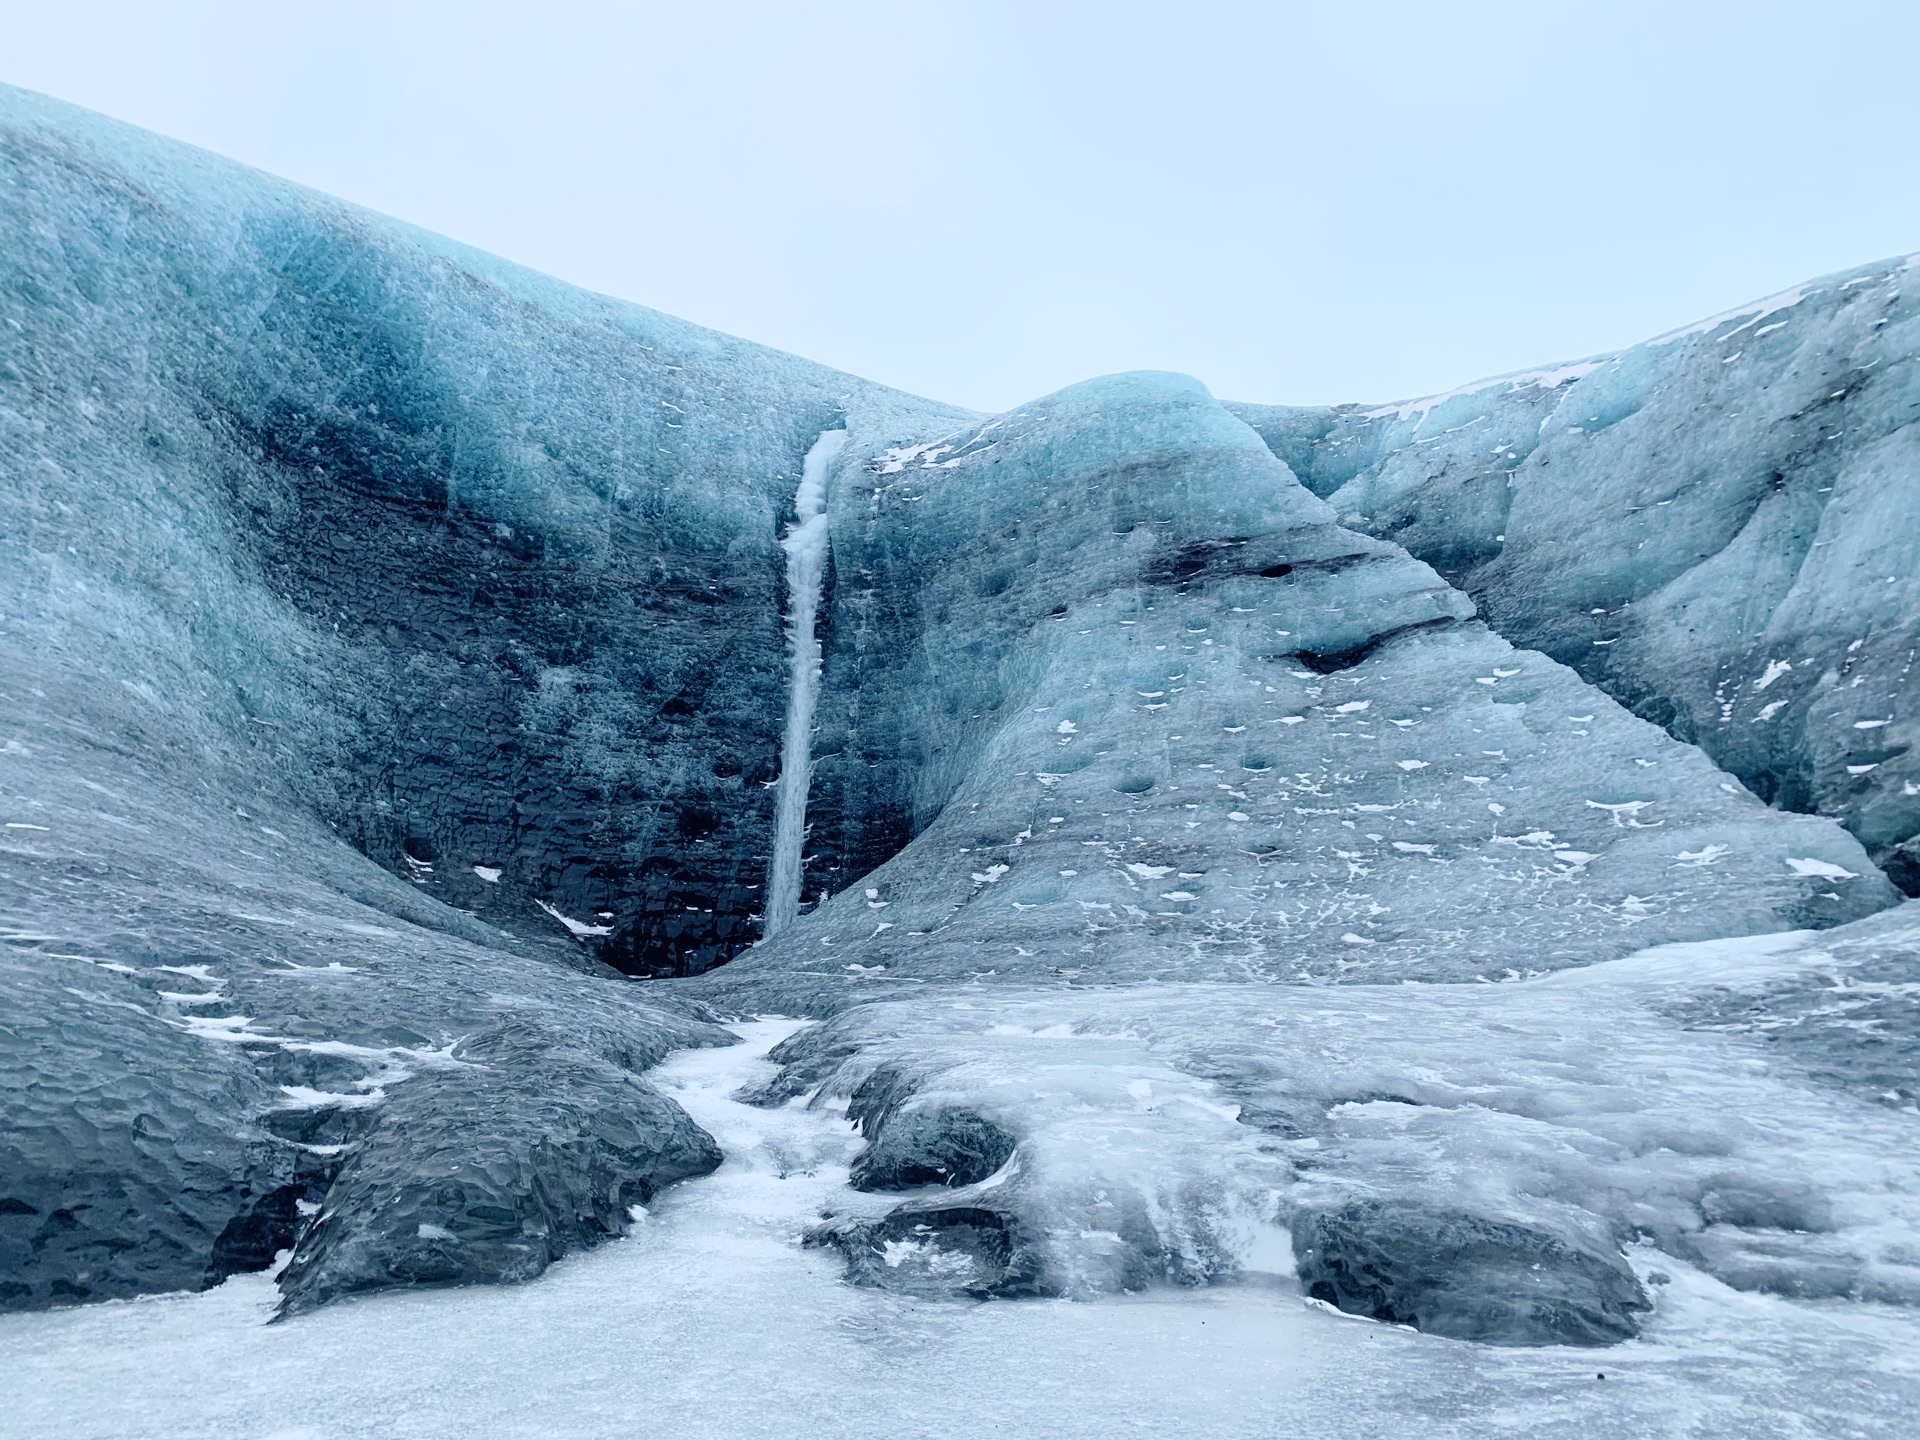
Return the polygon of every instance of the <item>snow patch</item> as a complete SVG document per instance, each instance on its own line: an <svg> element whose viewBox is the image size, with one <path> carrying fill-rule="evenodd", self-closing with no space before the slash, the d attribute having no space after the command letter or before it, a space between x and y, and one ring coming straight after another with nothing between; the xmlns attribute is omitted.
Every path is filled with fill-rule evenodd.
<svg viewBox="0 0 1920 1440"><path fill-rule="evenodd" d="M589 925L564 914L546 901L536 901L538 907L563 924L577 938L612 935L614 927L610 925Z"/></svg>
<svg viewBox="0 0 1920 1440"><path fill-rule="evenodd" d="M1838 880L1856 878L1856 873L1834 864L1814 858L1800 858L1786 857L1785 862L1795 876L1827 878Z"/></svg>
<svg viewBox="0 0 1920 1440"><path fill-rule="evenodd" d="M1748 317L1747 322L1719 338L1726 340L1773 314L1796 305L1810 294L1817 293L1816 288L1806 283L1772 296L1720 314L1644 342L1649 346L1662 346L1690 336L1709 333L1730 321Z"/></svg>

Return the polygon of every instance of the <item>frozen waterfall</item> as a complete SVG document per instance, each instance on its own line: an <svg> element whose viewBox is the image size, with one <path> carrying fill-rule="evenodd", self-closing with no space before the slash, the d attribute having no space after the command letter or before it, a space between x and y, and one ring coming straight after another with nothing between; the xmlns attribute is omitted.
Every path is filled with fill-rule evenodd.
<svg viewBox="0 0 1920 1440"><path fill-rule="evenodd" d="M811 732L820 676L821 649L815 628L825 574L829 536L826 509L826 478L829 467L847 440L846 430L825 430L807 453L795 501L796 519L782 544L786 552L789 600L790 692L778 785L774 847L764 924L764 935L771 936L797 917L801 885L801 861L809 785Z"/></svg>

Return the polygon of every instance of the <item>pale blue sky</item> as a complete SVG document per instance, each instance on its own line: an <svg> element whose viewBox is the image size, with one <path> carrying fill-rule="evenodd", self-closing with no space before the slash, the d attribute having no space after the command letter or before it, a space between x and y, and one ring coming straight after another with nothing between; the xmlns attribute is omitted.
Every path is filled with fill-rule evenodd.
<svg viewBox="0 0 1920 1440"><path fill-rule="evenodd" d="M225 153L577 282L941 399L995 410L1095 374L1138 367L1188 370L1225 397L1299 403L1404 398L1490 373L1615 348L1821 273L1920 248L1920 3L1239 3L543 3L113 4L0 0L0 77Z"/></svg>

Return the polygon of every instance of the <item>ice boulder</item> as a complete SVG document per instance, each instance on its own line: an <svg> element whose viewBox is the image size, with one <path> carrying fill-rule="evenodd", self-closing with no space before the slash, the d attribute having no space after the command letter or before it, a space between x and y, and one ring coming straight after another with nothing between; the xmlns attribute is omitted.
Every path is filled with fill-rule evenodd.
<svg viewBox="0 0 1920 1440"><path fill-rule="evenodd" d="M1333 1211L1302 1211L1291 1226L1300 1282L1310 1296L1349 1312L1458 1338L1493 1343L1604 1345L1632 1337L1652 1303L1611 1236L1566 1238L1547 1229L1520 1225L1460 1210L1437 1209L1413 1204L1360 1201Z"/></svg>

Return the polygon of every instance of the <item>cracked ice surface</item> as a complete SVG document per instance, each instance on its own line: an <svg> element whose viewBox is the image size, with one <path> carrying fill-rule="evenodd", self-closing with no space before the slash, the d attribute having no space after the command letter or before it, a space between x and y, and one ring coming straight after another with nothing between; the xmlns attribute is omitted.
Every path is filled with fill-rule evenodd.
<svg viewBox="0 0 1920 1440"><path fill-rule="evenodd" d="M1314 1218L1362 1204L1379 1227L1437 1214L1557 1238L1554 1254L1602 1259L1633 1238L1738 1287L1808 1299L1843 1296L1909 1305L1920 1298L1920 1175L1911 1152L1916 1100L1914 986L1904 980L1920 933L1903 910L1815 941L1807 935L1665 947L1612 963L1494 986L1217 988L1168 985L1039 993L1012 989L861 1006L788 1045L788 1074L764 1096L850 1097L888 1173L937 1150L942 1128L998 1129L1014 1147L993 1175L914 1196L888 1217L844 1220L829 1228L865 1283L899 1286L909 1278L867 1259L874 1247L919 1232L935 1249L956 1225L976 1267L946 1284L967 1293L1092 1295L1159 1283L1206 1284L1258 1257L1263 1222L1311 1230ZM1548 1295L1530 1314L1512 1310L1510 1280L1493 1274L1470 1314L1468 1263L1456 1259L1451 1296L1388 1287L1376 1301L1423 1325L1496 1341L1631 1334L1632 1315L1576 1314L1588 1301ZM986 1212L1000 1244L986 1265L975 1242Z"/></svg>
<svg viewBox="0 0 1920 1440"><path fill-rule="evenodd" d="M892 1202L846 1189L847 1166L860 1147L837 1106L753 1108L728 1098L771 1077L767 1047L798 1028L789 1020L737 1025L745 1045L677 1054L653 1078L719 1139L728 1157L716 1174L663 1192L627 1239L565 1262L526 1287L374 1296L273 1327L267 1278L241 1276L214 1290L0 1319L0 1347L15 1393L0 1432L10 1436L129 1440L200 1436L450 1437L465 1435L604 1437L711 1431L716 1419L735 1436L944 1437L965 1429L1090 1439L1135 1431L1240 1439L1275 1435L1480 1437L1496 1429L1557 1440L1601 1434L1754 1437L1897 1434L1920 1396L1906 1358L1918 1337L1911 1311L1873 1304L1835 1306L1731 1289L1688 1263L1637 1251L1632 1262L1659 1297L1643 1337L1603 1351L1495 1349L1342 1316L1305 1300L1285 1275L1252 1274L1233 1284L1072 1304L956 1302L832 1284L836 1263L801 1240L821 1207L875 1212Z"/></svg>

